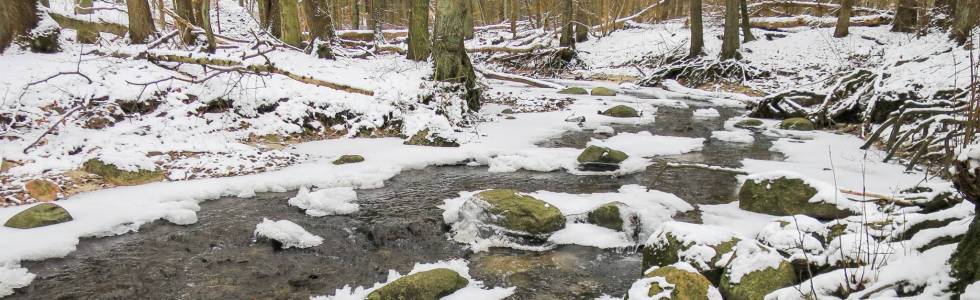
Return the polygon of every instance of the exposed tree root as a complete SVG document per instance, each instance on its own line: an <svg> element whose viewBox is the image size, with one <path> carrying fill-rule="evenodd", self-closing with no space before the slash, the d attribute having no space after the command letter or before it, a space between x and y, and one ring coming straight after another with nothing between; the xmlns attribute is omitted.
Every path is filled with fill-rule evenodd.
<svg viewBox="0 0 980 300"><path fill-rule="evenodd" d="M743 82L769 76L768 72L743 63L737 60L728 60L720 61L713 59L700 58L690 59L679 59L676 57L667 59L674 61L658 68L649 76L640 82L641 85L648 86L655 86L660 84L664 80L670 79L684 82L690 86L697 86L711 82Z"/></svg>

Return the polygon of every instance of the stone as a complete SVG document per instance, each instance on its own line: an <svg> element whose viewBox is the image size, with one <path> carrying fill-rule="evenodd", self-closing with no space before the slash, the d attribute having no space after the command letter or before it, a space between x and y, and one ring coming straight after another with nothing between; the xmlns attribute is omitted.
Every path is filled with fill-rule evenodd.
<svg viewBox="0 0 980 300"><path fill-rule="evenodd" d="M767 294L784 287L790 286L795 283L795 272L791 264L786 261L782 261L777 268L767 268L751 272L741 277L739 283L732 283L730 278L728 272L724 273L719 284L719 288L725 300L763 300Z"/></svg>
<svg viewBox="0 0 980 300"><path fill-rule="evenodd" d="M612 117L623 118L632 118L640 116L638 112L634 108L624 105L618 105L604 111L599 114Z"/></svg>
<svg viewBox="0 0 980 300"><path fill-rule="evenodd" d="M704 276L699 273L685 270L672 266L657 268L657 269L645 274L645 277L661 277L665 279L668 284L672 284L674 287L662 287L656 282L652 283L650 287L649 296L657 295L666 290L670 290L669 299L680 300L696 300L709 299L708 294L711 287L711 282Z"/></svg>
<svg viewBox="0 0 980 300"><path fill-rule="evenodd" d="M72 221L72 217L65 209L58 205L51 203L42 203L24 210L10 218L4 225L11 228L26 229L35 228Z"/></svg>
<svg viewBox="0 0 980 300"><path fill-rule="evenodd" d="M734 233L728 232L723 228L714 226L671 221L664 223L658 229L650 238L642 251L642 269L646 270L654 266L668 266L680 262L688 263L712 281L717 281L724 270L718 266L720 260L727 254L732 252L736 244L741 241ZM704 249L710 248L715 254L710 257L682 257L680 254L696 247ZM727 238L720 240L713 238L709 240L700 240L698 232L712 232L716 234L725 234Z"/></svg>
<svg viewBox="0 0 980 300"><path fill-rule="evenodd" d="M585 171L611 171L619 169L619 164L630 157L624 152L604 147L589 145L577 158L577 160L580 165L578 169Z"/></svg>
<svg viewBox="0 0 980 300"><path fill-rule="evenodd" d="M620 210L620 206L626 204L615 202L610 203L606 203L587 213L587 219L589 223L614 230L620 231L624 231L624 221L622 218Z"/></svg>
<svg viewBox="0 0 980 300"><path fill-rule="evenodd" d="M566 88L559 91L558 94L577 95L587 95L588 91L583 88L579 87L568 87L570 88Z"/></svg>
<svg viewBox="0 0 980 300"><path fill-rule="evenodd" d="M763 125L764 124L761 120L755 119L743 119L745 120L738 121L734 126L738 128L748 129L752 129L757 128Z"/></svg>
<svg viewBox="0 0 980 300"><path fill-rule="evenodd" d="M123 186L127 186L136 185L165 180L165 173L160 169L152 170L125 171L112 164L107 164L97 159L90 159L83 164L83 170L101 177L112 184Z"/></svg>
<svg viewBox="0 0 980 300"><path fill-rule="evenodd" d="M591 94L591 95L596 96L616 96L617 92L608 88L602 87L597 87L592 89Z"/></svg>
<svg viewBox="0 0 980 300"><path fill-rule="evenodd" d="M459 147L460 145L454 141L452 141L434 134L430 135L429 128L418 132L403 143L406 145L426 146L437 147Z"/></svg>
<svg viewBox="0 0 980 300"><path fill-rule="evenodd" d="M490 205L488 209L491 214L497 217L490 221L494 224L510 230L528 233L533 235L548 234L565 228L566 219L557 208L543 201L528 195L521 194L517 191L508 189L496 189L478 193L476 197L486 202Z"/></svg>
<svg viewBox="0 0 980 300"><path fill-rule="evenodd" d="M841 218L853 215L850 211L843 210L831 203L813 202L809 201L818 191L801 179L781 177L775 179L747 180L742 186L738 195L740 208L749 211L779 216L789 216L802 214L819 219L826 220Z"/></svg>
<svg viewBox="0 0 980 300"><path fill-rule="evenodd" d="M339 165L346 164L363 162L365 160L363 156L359 155L342 155L342 156L332 162L335 165Z"/></svg>
<svg viewBox="0 0 980 300"><path fill-rule="evenodd" d="M56 200L61 190L57 184L49 180L38 179L28 181L25 185L26 192L33 198L37 200L46 202Z"/></svg>
<svg viewBox="0 0 980 300"><path fill-rule="evenodd" d="M815 129L815 125L809 119L803 118L789 118L782 121L779 125L780 129L788 130L807 131L811 131Z"/></svg>
<svg viewBox="0 0 980 300"><path fill-rule="evenodd" d="M460 289L468 285L469 281L454 271L444 268L440 268L421 272L402 277L370 293L366 299L371 300L437 300L449 295Z"/></svg>
<svg viewBox="0 0 980 300"><path fill-rule="evenodd" d="M505 114L514 114L515 112L514 110L510 108L507 108L505 109L500 113Z"/></svg>

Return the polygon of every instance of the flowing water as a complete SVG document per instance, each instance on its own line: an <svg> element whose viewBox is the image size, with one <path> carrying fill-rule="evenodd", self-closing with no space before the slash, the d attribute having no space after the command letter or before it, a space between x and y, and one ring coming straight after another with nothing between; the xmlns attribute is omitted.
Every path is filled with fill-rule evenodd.
<svg viewBox="0 0 980 300"><path fill-rule="evenodd" d="M11 299L306 299L312 295L330 295L346 285L369 286L386 279L390 268L405 274L417 263L462 258L470 261L470 275L490 286L517 286L513 299L590 299L605 294L621 296L640 275L640 255L634 251L600 249L578 246L562 246L544 253L499 249L473 254L447 238L448 227L443 224L438 204L462 191L509 187L527 192L541 190L572 193L611 192L628 183L672 193L696 205L734 202L737 181L733 173L695 168L675 168L656 163L639 173L622 176L577 176L562 172L538 172L488 173L486 167L444 166L407 171L387 181L383 188L357 191L361 210L351 215L313 218L286 203L296 192L260 194L248 199L228 197L202 203L198 224L179 226L160 221L143 226L138 233L80 241L77 251L64 258L23 263L38 276L30 286L17 290ZM650 131L657 135L709 138L712 130L722 130L724 120L742 111L721 108L722 118L694 119L690 109L661 108L654 123L642 125L612 126L619 132ZM743 158L780 159L768 150L772 141L757 134L755 144L737 145L708 139L702 152L656 158L662 160L697 162L737 168ZM324 244L310 249L278 250L268 242L252 242L252 231L262 218L291 220L324 239ZM583 147L594 136L588 131L569 133L540 145L549 147ZM677 218L697 222L697 212Z"/></svg>

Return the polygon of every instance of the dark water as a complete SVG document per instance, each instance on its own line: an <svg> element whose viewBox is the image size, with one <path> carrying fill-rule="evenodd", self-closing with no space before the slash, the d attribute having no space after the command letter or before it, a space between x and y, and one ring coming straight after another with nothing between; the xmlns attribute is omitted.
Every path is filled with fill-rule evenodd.
<svg viewBox="0 0 980 300"><path fill-rule="evenodd" d="M360 211L347 216L310 217L285 202L296 193L265 193L249 199L224 198L203 203L198 223L184 227L160 221L142 227L139 233L81 241L77 251L64 258L24 264L38 276L30 286L17 290L11 299L305 299L312 295L331 295L344 285L369 286L386 279L389 268L407 273L415 263L462 258L470 261L471 275L491 286L518 286L514 299L591 299L602 294L622 295L640 274L640 256L632 251L608 250L568 245L543 253L499 249L473 254L448 239L438 206L461 191L495 188L513 188L525 191L544 190L573 193L610 192L626 184L638 184L674 194L697 205L733 202L737 181L732 173L694 168L671 168L659 163L648 167L645 172L620 177L600 176L576 176L561 172L539 172L489 173L485 167L446 166L407 171L389 180L383 188L358 191ZM693 120L689 109L661 109L654 124L613 127L619 132L651 131L655 134L707 138L712 130L721 130L724 119L742 112L721 108L722 119ZM708 139L702 152L657 158L662 161L683 161L737 167L743 158L779 159L769 152L770 140L758 135L755 145L736 145ZM291 220L326 240L322 245L308 249L277 250L267 242L253 243L252 232L262 218ZM552 147L583 147L592 137L591 131L570 133L541 145ZM696 221L697 214L678 217Z"/></svg>

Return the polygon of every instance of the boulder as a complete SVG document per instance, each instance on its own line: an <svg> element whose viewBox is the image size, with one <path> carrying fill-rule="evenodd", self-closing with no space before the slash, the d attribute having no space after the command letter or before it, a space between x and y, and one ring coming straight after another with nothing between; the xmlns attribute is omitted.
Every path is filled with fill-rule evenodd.
<svg viewBox="0 0 980 300"><path fill-rule="evenodd" d="M588 223L618 231L624 231L624 222L621 211L620 206L625 206L625 204L617 202L613 202L609 203L606 203L587 213L587 219Z"/></svg>
<svg viewBox="0 0 980 300"><path fill-rule="evenodd" d="M335 165L339 165L346 164L363 162L365 160L363 156L359 155L342 155L342 156L332 162Z"/></svg>
<svg viewBox="0 0 980 300"><path fill-rule="evenodd" d="M737 122L734 126L738 128L748 129L752 129L760 127L764 124L761 120L755 119L750 119L745 119Z"/></svg>
<svg viewBox="0 0 980 300"><path fill-rule="evenodd" d="M59 186L50 180L38 179L28 181L25 185L26 192L33 198L37 200L46 202L56 200L61 191Z"/></svg>
<svg viewBox="0 0 980 300"><path fill-rule="evenodd" d="M631 118L640 116L636 109L625 105L617 105L602 112L599 114L612 117L623 118Z"/></svg>
<svg viewBox="0 0 980 300"><path fill-rule="evenodd" d="M712 287L710 281L705 277L699 273L674 266L665 266L652 271L644 275L646 278L659 277L664 279L669 286L662 287L657 281L651 283L648 295L653 296L660 294L667 291L668 299L681 300L695 300L710 299L708 295Z"/></svg>
<svg viewBox="0 0 980 300"><path fill-rule="evenodd" d="M738 195L740 208L744 210L779 216L789 216L802 214L819 219L825 220L841 218L853 215L853 213L839 208L835 204L823 202L813 202L809 201L818 193L815 188L802 179L783 177L764 179L748 179L742 186ZM839 201L848 201L846 198Z"/></svg>
<svg viewBox="0 0 980 300"><path fill-rule="evenodd" d="M670 221L662 224L646 243L642 253L642 269L646 270L654 266L666 266L681 262L685 262L697 269L709 279L718 280L722 272L722 267L724 262L720 262L727 254L731 253L734 247L740 240L734 233L720 227L714 226Z"/></svg>
<svg viewBox="0 0 980 300"><path fill-rule="evenodd" d="M815 129L813 122L806 118L801 118L789 118L782 121L779 125L780 129L788 130L807 131L811 131Z"/></svg>
<svg viewBox="0 0 980 300"><path fill-rule="evenodd" d="M621 151L615 150L605 147L590 145L577 157L577 160L580 165L580 169L584 171L610 171L619 169L619 164L629 158L627 154Z"/></svg>
<svg viewBox="0 0 980 300"><path fill-rule="evenodd" d="M371 300L400 300L404 299L423 300L437 300L449 295L460 289L468 285L469 281L456 272L449 269L440 268L408 275L395 280L382 287L371 292L366 299Z"/></svg>
<svg viewBox="0 0 980 300"><path fill-rule="evenodd" d="M528 195L521 194L517 191L508 189L497 189L478 193L475 197L489 204L488 211L493 217L489 221L495 225L514 231L522 232L534 235L549 234L565 227L566 219L557 208L543 201Z"/></svg>
<svg viewBox="0 0 980 300"><path fill-rule="evenodd" d="M125 171L112 164L107 164L97 159L91 159L83 164L83 170L90 173L97 175L109 182L116 185L125 186L137 185L152 182L161 181L165 179L165 173L161 170L149 170Z"/></svg>
<svg viewBox="0 0 980 300"><path fill-rule="evenodd" d="M73 220L72 216L61 206L51 203L42 203L24 210L10 218L3 226L22 229L27 229L45 226L67 222Z"/></svg>
<svg viewBox="0 0 980 300"><path fill-rule="evenodd" d="M501 111L502 114L513 114L516 112L511 108L507 108Z"/></svg>
<svg viewBox="0 0 980 300"><path fill-rule="evenodd" d="M559 91L558 94L577 95L587 95L588 91L583 88L579 87L568 87L570 88L566 88Z"/></svg>
<svg viewBox="0 0 980 300"><path fill-rule="evenodd" d="M418 132L403 143L406 145L428 146L437 147L459 147L460 145L456 142L437 135L438 134L430 134L429 128Z"/></svg>
<svg viewBox="0 0 980 300"><path fill-rule="evenodd" d="M745 241L738 244L734 256L722 276L719 286L721 293L726 300L763 300L766 295L781 288L793 285L796 281L796 274L792 265L773 250L752 241Z"/></svg>
<svg viewBox="0 0 980 300"><path fill-rule="evenodd" d="M608 88L602 87L597 87L592 89L591 94L591 95L596 96L616 96L617 92Z"/></svg>

